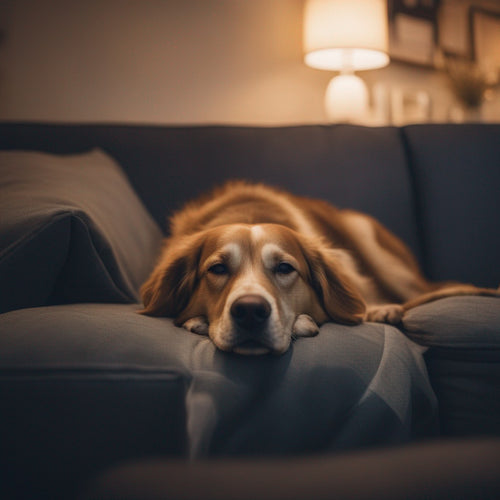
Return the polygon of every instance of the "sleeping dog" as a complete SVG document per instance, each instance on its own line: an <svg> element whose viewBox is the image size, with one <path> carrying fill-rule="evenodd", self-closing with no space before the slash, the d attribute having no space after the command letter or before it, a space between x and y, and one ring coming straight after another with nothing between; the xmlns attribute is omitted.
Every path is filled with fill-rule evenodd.
<svg viewBox="0 0 500 500"><path fill-rule="evenodd" d="M328 321L351 325L366 321L399 323L405 311L417 305L444 297L459 295L498 295L496 290L455 283L430 283L422 274L414 257L404 243L369 215L349 210L340 210L323 201L301 197L260 184L232 182L187 205L171 218L171 236L166 239L159 261L141 291L144 307L142 314L172 317L177 325L196 333L208 335L219 349L244 354L285 353L294 337L317 335L320 325Z"/></svg>

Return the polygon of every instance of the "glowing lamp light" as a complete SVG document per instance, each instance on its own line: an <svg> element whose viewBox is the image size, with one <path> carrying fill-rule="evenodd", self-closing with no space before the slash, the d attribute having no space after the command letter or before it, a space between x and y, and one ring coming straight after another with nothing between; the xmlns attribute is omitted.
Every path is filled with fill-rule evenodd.
<svg viewBox="0 0 500 500"><path fill-rule="evenodd" d="M356 121L365 114L368 106L368 91L363 80L354 74L355 71L380 68L389 64L388 47L388 31L387 4L385 0L308 0L305 5L304 18L304 39L305 63L310 67L323 70L340 71L340 75L333 78L328 86L325 97L325 106L329 121Z"/></svg>

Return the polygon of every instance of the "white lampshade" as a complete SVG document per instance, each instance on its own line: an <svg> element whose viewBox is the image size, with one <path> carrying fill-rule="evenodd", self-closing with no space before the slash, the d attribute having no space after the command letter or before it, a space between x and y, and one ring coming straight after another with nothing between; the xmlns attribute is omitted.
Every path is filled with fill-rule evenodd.
<svg viewBox="0 0 500 500"><path fill-rule="evenodd" d="M388 50L388 31L387 4L386 0L308 0L305 6L304 17L304 40L305 62L308 66L319 69L332 70L362 70L378 68L385 66L389 63Z"/></svg>

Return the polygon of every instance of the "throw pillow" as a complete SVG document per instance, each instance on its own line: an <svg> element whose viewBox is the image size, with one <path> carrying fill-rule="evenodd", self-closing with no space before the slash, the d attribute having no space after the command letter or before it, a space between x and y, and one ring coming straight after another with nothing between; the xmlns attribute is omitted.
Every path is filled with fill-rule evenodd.
<svg viewBox="0 0 500 500"><path fill-rule="evenodd" d="M86 302L137 302L139 286L148 276L160 247L162 233L139 199L121 169L111 157L98 149L84 154L58 156L41 152L13 151L0 151L0 313L15 309L59 303Z"/></svg>

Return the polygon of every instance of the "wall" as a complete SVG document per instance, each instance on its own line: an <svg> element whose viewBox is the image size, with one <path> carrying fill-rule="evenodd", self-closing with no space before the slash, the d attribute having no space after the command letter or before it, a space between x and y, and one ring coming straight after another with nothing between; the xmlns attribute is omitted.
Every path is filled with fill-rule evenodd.
<svg viewBox="0 0 500 500"><path fill-rule="evenodd" d="M0 9L0 26L7 34L0 48L0 120L43 120L72 122L93 121L165 123L208 123L283 124L324 122L323 93L332 74L308 68L302 62L302 0L3 0ZM380 83L427 90L434 96L433 120L443 121L451 98L440 75L393 64L388 68L363 74L370 85Z"/></svg>
<svg viewBox="0 0 500 500"><path fill-rule="evenodd" d="M75 121L96 120L146 122L243 122L247 123L310 122L322 120L322 87L326 86L328 75L309 69L302 63L301 26L302 0L84 0L13 0L8 11L7 38L0 55L1 81L0 118Z"/></svg>

